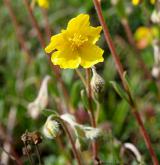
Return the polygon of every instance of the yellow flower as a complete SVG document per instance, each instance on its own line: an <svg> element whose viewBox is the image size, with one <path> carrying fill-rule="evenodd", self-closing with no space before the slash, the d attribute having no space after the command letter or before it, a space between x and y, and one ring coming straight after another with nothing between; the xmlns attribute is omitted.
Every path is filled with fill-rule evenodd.
<svg viewBox="0 0 160 165"><path fill-rule="evenodd" d="M49 0L37 0L39 6L43 8L46 8L46 10L49 6Z"/></svg>
<svg viewBox="0 0 160 165"><path fill-rule="evenodd" d="M152 4L155 4L156 0L150 0L151 5Z"/></svg>
<svg viewBox="0 0 160 165"><path fill-rule="evenodd" d="M137 46L139 49L143 49L145 48L150 44L151 44L154 38L158 38L157 37L159 34L158 29L155 27L150 27L152 28L142 26L138 28L135 33L134 36Z"/></svg>
<svg viewBox="0 0 160 165"><path fill-rule="evenodd" d="M102 55L104 51L102 49L95 45L98 40L100 36L100 33L102 29L101 26L95 27L90 26L89 17L89 15L85 14L81 14L76 17L70 20L69 22L66 30L62 30L61 33L56 35L52 36L51 41L47 47L45 49L46 52L49 53L53 51L51 58L51 60L54 65L58 65L62 68L68 68L72 69L76 68L80 65L84 67L84 68L88 68L98 63L99 62L103 62L104 59L103 59Z"/></svg>
<svg viewBox="0 0 160 165"><path fill-rule="evenodd" d="M142 1L140 0L132 0L132 4L136 6L137 5ZM156 0L150 0L151 5L152 4L155 4Z"/></svg>
<svg viewBox="0 0 160 165"><path fill-rule="evenodd" d="M132 4L134 5L138 5L140 2L140 0L132 0Z"/></svg>

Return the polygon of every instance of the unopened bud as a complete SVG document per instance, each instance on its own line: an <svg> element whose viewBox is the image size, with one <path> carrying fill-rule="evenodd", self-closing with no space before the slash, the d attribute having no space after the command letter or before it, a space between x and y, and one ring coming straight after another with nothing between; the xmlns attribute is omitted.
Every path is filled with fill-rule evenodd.
<svg viewBox="0 0 160 165"><path fill-rule="evenodd" d="M99 101L102 101L104 93L105 82L103 78L97 73L95 67L93 67L92 70L93 75L91 81L91 88L95 99Z"/></svg>
<svg viewBox="0 0 160 165"><path fill-rule="evenodd" d="M46 137L50 139L53 139L59 135L60 131L60 127L59 123L55 120L53 119L53 115L50 115L47 119L47 120L43 128L43 132Z"/></svg>

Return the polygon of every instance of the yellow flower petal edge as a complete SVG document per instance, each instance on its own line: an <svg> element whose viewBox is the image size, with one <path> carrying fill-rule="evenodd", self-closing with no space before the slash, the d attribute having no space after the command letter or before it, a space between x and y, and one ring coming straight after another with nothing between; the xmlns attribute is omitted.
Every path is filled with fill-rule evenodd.
<svg viewBox="0 0 160 165"><path fill-rule="evenodd" d="M39 6L43 8L48 9L49 7L49 0L37 0Z"/></svg>
<svg viewBox="0 0 160 165"><path fill-rule="evenodd" d="M132 4L136 6L137 5L140 3L140 0L132 0Z"/></svg>
<svg viewBox="0 0 160 165"><path fill-rule="evenodd" d="M52 53L51 58L51 60L54 65L58 65L62 68L66 69L67 68L73 69L77 68L81 66L85 68L89 68L98 63L104 61L103 56L102 56L104 51L99 47L96 44L100 36L100 32L102 31L102 27L101 26L95 27L90 26L89 18L89 14L81 14L76 17L70 20L68 24L66 29L61 31L62 32L58 34L51 37L51 41L50 42L46 47L45 49L46 53Z"/></svg>
<svg viewBox="0 0 160 165"><path fill-rule="evenodd" d="M139 3L142 1L140 0L132 0L132 4L136 6L140 4ZM153 6L155 4L156 0L150 0L150 2Z"/></svg>

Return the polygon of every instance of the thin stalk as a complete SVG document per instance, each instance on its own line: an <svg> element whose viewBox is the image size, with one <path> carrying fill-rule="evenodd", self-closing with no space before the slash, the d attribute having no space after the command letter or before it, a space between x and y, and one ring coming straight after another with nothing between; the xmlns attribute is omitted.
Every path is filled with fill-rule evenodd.
<svg viewBox="0 0 160 165"><path fill-rule="evenodd" d="M85 87L87 90L87 85L85 80L83 76L79 70L77 69L75 70L77 75L78 75Z"/></svg>
<svg viewBox="0 0 160 165"><path fill-rule="evenodd" d="M90 82L90 69L86 69L86 77L87 87L86 89L88 97L89 107L89 112L88 110L90 118L92 127L96 128L96 121L94 113L94 111L92 103L93 99L92 101L92 92ZM94 165L100 165L100 160L98 156L98 146L96 140L92 142L92 147L94 159Z"/></svg>
<svg viewBox="0 0 160 165"><path fill-rule="evenodd" d="M64 121L58 117L57 119L62 125L64 129L64 130L66 133L70 141L72 148L73 153L75 157L77 160L78 165L82 165L81 159L78 151L76 148L75 143L69 130Z"/></svg>
<svg viewBox="0 0 160 165"><path fill-rule="evenodd" d="M35 146L38 158L39 164L40 165L42 165L42 161L41 160L39 148L37 144L35 144Z"/></svg>
<svg viewBox="0 0 160 165"><path fill-rule="evenodd" d="M125 18L121 20L123 26L127 36L127 38L130 44L133 48L135 52L135 56L137 57L140 68L142 68L144 72L144 76L148 79L152 79L151 73L150 72L143 61L140 56L140 51L138 49L134 40L133 34L131 30L130 26L127 19Z"/></svg>
<svg viewBox="0 0 160 165"><path fill-rule="evenodd" d="M45 49L45 40L44 40L38 24L36 18L34 16L33 11L31 7L28 2L28 0L23 0L29 14L29 17L31 21L32 25L36 31L37 33L38 39L43 49L44 47ZM49 56L49 61L52 68L54 72L57 79L58 80L59 80L60 85L61 85L65 100L66 106L67 106L67 110L70 111L70 102L68 93L64 83L61 77L60 69L56 66L51 64L50 58ZM49 55L50 57L50 54Z"/></svg>
<svg viewBox="0 0 160 165"><path fill-rule="evenodd" d="M112 40L106 23L105 22L102 12L100 1L96 0L93 0L93 1L96 11L98 15L99 20L103 28L104 33L106 41L108 44L110 50L118 72L122 82L124 88L129 97L131 98L129 91L126 84L125 83L123 75L124 71L124 70L119 58L115 49L115 47ZM139 113L135 104L132 104L132 102L131 102L131 106L133 114L134 115L136 120L138 124L142 135L146 144L147 148L148 149L154 165L159 165L159 163L156 155L154 151L152 146L151 141L147 132L145 128ZM129 100L132 101L132 99Z"/></svg>
<svg viewBox="0 0 160 165"><path fill-rule="evenodd" d="M29 161L31 165L33 165L33 163L30 153L28 151L26 143L24 143L25 148Z"/></svg>
<svg viewBox="0 0 160 165"><path fill-rule="evenodd" d="M7 8L9 12L10 17L14 27L16 33L17 39L21 47L21 49L26 53L24 54L28 56L27 57L28 63L30 63L32 59L31 54L31 53L28 48L23 35L21 29L21 28L18 22L12 7L10 1L11 0L3 0L5 5Z"/></svg>
<svg viewBox="0 0 160 165"><path fill-rule="evenodd" d="M33 26L35 29L37 33L38 39L42 47L45 48L45 42L42 35L40 30L39 27L39 26L33 14L32 8L31 7L28 2L28 0L23 0L26 7L28 11L29 15L31 21Z"/></svg>
<svg viewBox="0 0 160 165"><path fill-rule="evenodd" d="M100 111L100 105L99 101L95 100L96 104L96 124L98 122Z"/></svg>
<svg viewBox="0 0 160 165"><path fill-rule="evenodd" d="M45 22L45 32L47 36L49 42L51 35L51 29L49 23L48 17L47 14L47 10L42 8L41 9Z"/></svg>

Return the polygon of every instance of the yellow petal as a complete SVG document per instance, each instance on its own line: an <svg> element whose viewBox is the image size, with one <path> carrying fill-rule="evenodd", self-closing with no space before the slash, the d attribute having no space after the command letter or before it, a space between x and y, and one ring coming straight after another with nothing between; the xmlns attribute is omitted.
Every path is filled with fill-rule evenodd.
<svg viewBox="0 0 160 165"><path fill-rule="evenodd" d="M95 45L89 44L87 44L83 46L79 52L79 54L81 58L81 64L84 68L88 68L100 62L103 62L104 61L103 56L102 57L104 51L102 49Z"/></svg>
<svg viewBox="0 0 160 165"><path fill-rule="evenodd" d="M97 42L100 36L100 32L102 31L102 27L101 26L95 27L91 27L91 25L88 29L88 30L85 31L86 34L90 42L94 44Z"/></svg>
<svg viewBox="0 0 160 165"><path fill-rule="evenodd" d="M45 9L49 8L49 1L47 0L38 0L38 5L43 8L47 8Z"/></svg>
<svg viewBox="0 0 160 165"><path fill-rule="evenodd" d="M88 27L90 23L89 22L89 15L87 14L81 14L76 17L70 20L67 27L67 30L76 31L81 29L84 30L82 29Z"/></svg>
<svg viewBox="0 0 160 165"><path fill-rule="evenodd" d="M62 68L66 69L67 68L73 69L78 68L79 65L81 61L80 56L79 58L78 54L72 54L73 52L70 53L66 51L57 51L53 53L51 57L51 60L54 65L58 65Z"/></svg>
<svg viewBox="0 0 160 165"><path fill-rule="evenodd" d="M156 0L150 0L151 5L152 4L155 4Z"/></svg>
<svg viewBox="0 0 160 165"><path fill-rule="evenodd" d="M49 53L56 49L60 49L64 47L64 43L63 34L61 33L56 35L55 35L51 37L51 40L49 44L45 49L46 53Z"/></svg>
<svg viewBox="0 0 160 165"><path fill-rule="evenodd" d="M140 3L140 0L132 0L132 4L136 6L137 5Z"/></svg>

